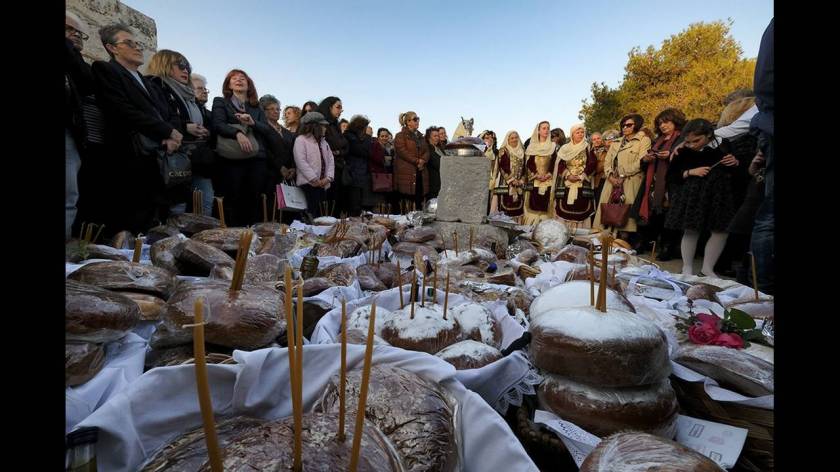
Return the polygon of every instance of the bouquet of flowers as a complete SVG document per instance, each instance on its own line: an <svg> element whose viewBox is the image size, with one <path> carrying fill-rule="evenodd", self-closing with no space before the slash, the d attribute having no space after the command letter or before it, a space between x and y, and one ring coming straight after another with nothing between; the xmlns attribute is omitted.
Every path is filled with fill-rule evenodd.
<svg viewBox="0 0 840 472"><path fill-rule="evenodd" d="M739 349L749 347L751 341L763 341L762 330L756 328L755 320L743 311L735 309L729 309L725 313L723 318L707 313L690 313L688 318L678 317L676 324L677 329L686 334L689 340L694 344L709 345L716 345Z"/></svg>

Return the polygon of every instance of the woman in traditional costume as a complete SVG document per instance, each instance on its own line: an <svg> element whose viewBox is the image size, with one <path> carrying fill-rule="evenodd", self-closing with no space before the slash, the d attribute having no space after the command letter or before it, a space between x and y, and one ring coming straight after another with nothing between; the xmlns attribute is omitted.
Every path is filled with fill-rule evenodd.
<svg viewBox="0 0 840 472"><path fill-rule="evenodd" d="M518 219L523 215L524 202L525 168L525 150L520 139L519 134L515 131L509 131L505 136L496 161L496 169L494 173L493 198L492 208L496 208L508 216Z"/></svg>
<svg viewBox="0 0 840 472"><path fill-rule="evenodd" d="M556 144L549 138L550 126L549 121L542 121L535 127L528 145L525 151L527 175L527 190L524 212L524 224L534 225L545 219L552 218L552 206L554 198L553 188L555 179L553 172L557 151Z"/></svg>
<svg viewBox="0 0 840 472"><path fill-rule="evenodd" d="M571 141L563 145L559 150L554 174L557 176L554 212L558 217L569 222L571 227L590 227L589 218L594 212L594 192L592 179L597 167L597 158L585 138L585 129L583 124L577 124L571 127Z"/></svg>

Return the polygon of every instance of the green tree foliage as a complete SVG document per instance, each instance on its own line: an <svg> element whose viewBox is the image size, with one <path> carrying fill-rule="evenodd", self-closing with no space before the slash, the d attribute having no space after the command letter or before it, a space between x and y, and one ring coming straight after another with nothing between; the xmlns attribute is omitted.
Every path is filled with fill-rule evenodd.
<svg viewBox="0 0 840 472"><path fill-rule="evenodd" d="M611 90L603 85L593 84L591 100L584 100L580 117L585 120L588 129L597 130L617 126L617 121L623 114L633 112L641 114L650 126L656 114L668 107L674 107L683 111L688 118L705 118L716 123L724 106L723 99L733 90L752 87L755 59L741 59L742 49L730 34L731 21L727 23L719 21L710 23L693 23L685 30L665 40L659 50L649 46L644 52L638 46L629 52L624 78L618 88Z"/></svg>

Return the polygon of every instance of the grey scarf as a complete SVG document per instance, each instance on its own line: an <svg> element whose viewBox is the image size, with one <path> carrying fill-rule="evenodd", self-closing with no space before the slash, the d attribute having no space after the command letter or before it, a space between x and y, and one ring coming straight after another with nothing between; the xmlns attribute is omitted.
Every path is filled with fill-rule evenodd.
<svg viewBox="0 0 840 472"><path fill-rule="evenodd" d="M170 77L166 77L162 79L176 94L182 101L185 105L190 118L190 122L200 125L203 125L203 117L200 109L195 100L195 94L192 86L182 83Z"/></svg>

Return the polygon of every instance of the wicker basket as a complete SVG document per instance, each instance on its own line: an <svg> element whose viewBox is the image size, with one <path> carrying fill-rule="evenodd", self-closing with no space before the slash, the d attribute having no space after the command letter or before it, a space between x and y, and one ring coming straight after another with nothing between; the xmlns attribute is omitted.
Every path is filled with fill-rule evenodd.
<svg viewBox="0 0 840 472"><path fill-rule="evenodd" d="M704 389L704 384L700 382L689 382L671 375L671 383L676 393L681 409L686 415L706 420L743 428L748 430L747 438L741 455L732 471L739 472L774 472L774 411L751 407L728 402L719 402L710 398Z"/></svg>

